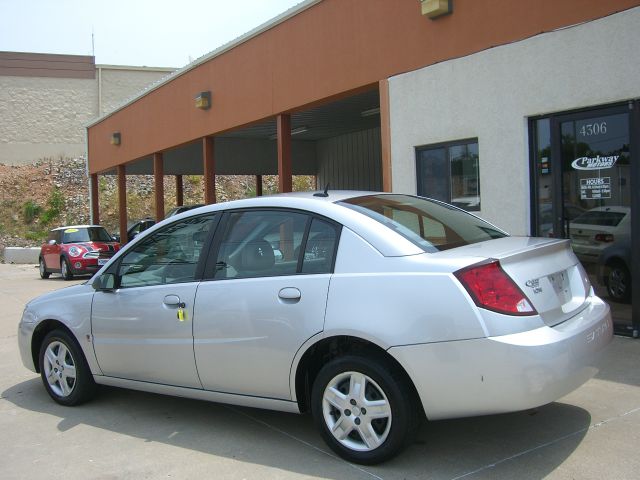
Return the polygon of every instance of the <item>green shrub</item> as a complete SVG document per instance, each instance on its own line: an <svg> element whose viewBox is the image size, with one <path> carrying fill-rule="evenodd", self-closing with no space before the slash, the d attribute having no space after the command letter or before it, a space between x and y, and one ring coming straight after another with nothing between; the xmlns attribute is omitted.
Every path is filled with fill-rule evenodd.
<svg viewBox="0 0 640 480"><path fill-rule="evenodd" d="M64 197L62 192L59 188L55 188L51 193L47 202L48 207L42 214L41 219L44 224L49 224L58 217L64 208Z"/></svg>
<svg viewBox="0 0 640 480"><path fill-rule="evenodd" d="M47 231L37 230L39 231L27 231L24 235L24 239L39 242L43 242L47 237L48 233Z"/></svg>
<svg viewBox="0 0 640 480"><path fill-rule="evenodd" d="M30 224L39 216L42 210L42 207L38 205L32 200L29 200L23 204L23 215L25 223Z"/></svg>

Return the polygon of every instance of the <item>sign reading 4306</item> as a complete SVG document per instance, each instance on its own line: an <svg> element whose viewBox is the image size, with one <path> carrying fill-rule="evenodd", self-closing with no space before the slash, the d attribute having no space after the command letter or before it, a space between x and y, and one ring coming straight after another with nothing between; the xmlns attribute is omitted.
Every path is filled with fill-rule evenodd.
<svg viewBox="0 0 640 480"><path fill-rule="evenodd" d="M607 122L602 121L602 122L587 123L582 125L582 126L578 131L581 136L586 137L594 136L608 133L607 132Z"/></svg>

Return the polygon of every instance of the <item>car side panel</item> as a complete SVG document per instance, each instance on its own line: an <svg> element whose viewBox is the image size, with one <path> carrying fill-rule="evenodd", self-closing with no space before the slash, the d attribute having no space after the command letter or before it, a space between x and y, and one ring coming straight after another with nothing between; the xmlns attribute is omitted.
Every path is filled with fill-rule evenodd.
<svg viewBox="0 0 640 480"><path fill-rule="evenodd" d="M328 291L331 275L327 274L236 279L202 282L197 291L194 315L194 348L199 376L205 389L220 392L251 395L287 400L291 399L290 381L289 374L296 353L305 341L322 330ZM299 299L288 299L281 296L285 291L299 291Z"/></svg>
<svg viewBox="0 0 640 480"><path fill-rule="evenodd" d="M91 306L94 290L90 285L83 284L61 289L39 298L28 305L19 326L19 342L23 363L30 358L32 334L41 322L48 320L56 320L65 325L75 337L83 352L92 373L97 375L102 373L97 363L93 347L91 333ZM31 368L29 364L25 363L26 368Z"/></svg>
<svg viewBox="0 0 640 480"><path fill-rule="evenodd" d="M361 238L347 229L343 229L337 257L335 272L330 285L325 326L325 335L346 334L368 339L375 339L376 343L386 348L396 345L480 338L487 335L482 319L466 292L453 275L442 268L424 266L424 271L418 270L423 263L410 257L396 259L382 256ZM357 265L362 265L374 274L355 270Z"/></svg>

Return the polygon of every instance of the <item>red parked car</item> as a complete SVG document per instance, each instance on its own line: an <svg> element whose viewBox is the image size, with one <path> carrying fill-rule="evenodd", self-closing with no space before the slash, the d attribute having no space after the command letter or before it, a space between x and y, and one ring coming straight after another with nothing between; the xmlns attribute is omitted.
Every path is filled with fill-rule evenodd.
<svg viewBox="0 0 640 480"><path fill-rule="evenodd" d="M39 269L41 278L45 279L49 277L51 273L60 273L65 280L70 280L75 275L92 275L103 265L119 250L120 246L104 227L96 225L80 225L61 227L51 230L47 242L42 245L39 260Z"/></svg>

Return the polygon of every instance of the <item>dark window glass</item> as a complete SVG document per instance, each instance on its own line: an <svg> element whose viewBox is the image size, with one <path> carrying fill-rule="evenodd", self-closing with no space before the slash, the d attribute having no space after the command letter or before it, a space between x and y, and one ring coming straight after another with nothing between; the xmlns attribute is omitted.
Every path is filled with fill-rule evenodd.
<svg viewBox="0 0 640 480"><path fill-rule="evenodd" d="M416 150L417 162L417 189L419 195L450 203L466 210L475 211L480 210L480 189L478 144L477 139L447 143L443 145L421 147Z"/></svg>
<svg viewBox="0 0 640 480"><path fill-rule="evenodd" d="M196 268L200 255L213 221L214 216L209 215L188 218L170 225L155 233L134 246L123 258L119 266L120 286L124 288L188 282L194 281Z"/></svg>
<svg viewBox="0 0 640 480"><path fill-rule="evenodd" d="M342 204L376 220L403 236L427 252L435 252L488 240L508 236L505 232L473 215L466 213L462 210L446 204L422 198L404 195L387 194L358 197L343 201Z"/></svg>
<svg viewBox="0 0 640 480"><path fill-rule="evenodd" d="M312 222L307 239L302 269L302 273L330 273L332 270L338 237L336 228L332 224L316 218Z"/></svg>

